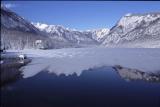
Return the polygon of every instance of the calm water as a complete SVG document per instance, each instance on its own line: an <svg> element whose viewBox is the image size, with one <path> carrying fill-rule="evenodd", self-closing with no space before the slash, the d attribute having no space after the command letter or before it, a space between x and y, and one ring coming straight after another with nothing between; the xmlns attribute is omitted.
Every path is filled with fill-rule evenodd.
<svg viewBox="0 0 160 107"><path fill-rule="evenodd" d="M113 68L109 67L101 67L84 71L79 77L75 74L67 76L63 75L58 76L54 74L50 74L44 71L31 78L21 79L9 85L1 90L1 98L2 102L1 107L102 107L107 106L112 107L110 106L121 107L119 106L126 107L124 106L131 107L160 107L160 83L148 82L141 80L127 81L121 78L118 74Z"/></svg>

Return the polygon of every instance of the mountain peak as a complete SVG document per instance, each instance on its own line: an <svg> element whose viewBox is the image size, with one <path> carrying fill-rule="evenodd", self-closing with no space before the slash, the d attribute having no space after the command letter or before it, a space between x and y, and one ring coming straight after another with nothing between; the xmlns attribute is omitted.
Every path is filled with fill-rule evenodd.
<svg viewBox="0 0 160 107"><path fill-rule="evenodd" d="M137 14L133 14L129 13L122 17L116 25L111 29L104 28L91 30L81 31L63 27L65 26L57 25L50 25L42 23L31 23L15 13L6 8L1 5L1 30L3 30L3 33L1 34L3 38L3 45L7 45L7 47L18 47L22 48L29 47L34 47L36 46L35 42L36 40L40 40L44 41L42 42L44 47L56 48L73 47L81 47L93 45L92 46L103 44L106 46L117 47L119 47L123 45L125 47L130 47L134 45L136 47L156 47L160 46L160 13L153 13ZM12 39L17 39L15 37L22 38L19 40L14 40L18 42L15 42L13 44ZM15 38L10 37L11 33ZM31 38L30 41L32 42L29 42L29 38ZM12 38L11 39L10 41L8 38Z"/></svg>
<svg viewBox="0 0 160 107"><path fill-rule="evenodd" d="M120 47L156 47L160 46L160 26L160 13L146 13L144 14L131 14L123 16L116 25L110 31L109 35L108 35L103 43L104 44L107 46Z"/></svg>
<svg viewBox="0 0 160 107"><path fill-rule="evenodd" d="M128 13L124 16L127 17L128 17L132 15L132 13Z"/></svg>
<svg viewBox="0 0 160 107"><path fill-rule="evenodd" d="M149 23L159 18L160 18L160 12L159 14L157 13L152 13L138 14L130 14L130 13L122 17L119 21L117 25L118 25L118 26L123 28L123 31L130 31L134 29L138 26L142 24L143 23Z"/></svg>
<svg viewBox="0 0 160 107"><path fill-rule="evenodd" d="M20 16L14 12L7 8L3 5L1 5L1 25L2 27L7 29L16 30L28 32L33 33L37 33L40 31L35 27L31 24L31 23Z"/></svg>

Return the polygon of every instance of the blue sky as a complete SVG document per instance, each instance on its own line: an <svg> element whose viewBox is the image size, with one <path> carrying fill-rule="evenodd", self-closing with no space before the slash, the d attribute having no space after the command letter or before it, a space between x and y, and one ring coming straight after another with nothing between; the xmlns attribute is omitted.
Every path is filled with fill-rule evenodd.
<svg viewBox="0 0 160 107"><path fill-rule="evenodd" d="M61 1L57 2L53 1L13 1L11 2L3 2L9 8L20 15L21 16L28 20L32 22L40 22L49 24L62 25L66 27L73 28L81 30L95 29L108 27L109 28L113 27L120 18L127 13L137 13L156 12L160 12L160 1L149 1L151 2L143 1L139 2L133 1L112 1L114 2L108 1L74 1Z"/></svg>

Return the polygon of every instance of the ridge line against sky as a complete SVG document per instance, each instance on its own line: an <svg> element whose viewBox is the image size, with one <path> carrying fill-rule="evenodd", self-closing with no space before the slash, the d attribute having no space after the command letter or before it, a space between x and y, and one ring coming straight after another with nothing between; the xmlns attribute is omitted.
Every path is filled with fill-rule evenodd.
<svg viewBox="0 0 160 107"><path fill-rule="evenodd" d="M160 12L160 1L147 1L149 2L143 1L93 1L75 1L77 2L71 1L21 1L2 1L1 3L5 4L10 9L26 19L31 22L36 22L45 23L51 25L61 25L68 28L82 30L88 30L104 28L110 28L114 26L121 17L128 13L139 13L156 12Z"/></svg>

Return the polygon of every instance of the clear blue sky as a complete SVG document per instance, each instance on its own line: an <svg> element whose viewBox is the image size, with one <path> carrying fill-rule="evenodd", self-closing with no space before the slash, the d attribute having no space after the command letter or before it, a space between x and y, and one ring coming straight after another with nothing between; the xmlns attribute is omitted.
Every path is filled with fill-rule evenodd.
<svg viewBox="0 0 160 107"><path fill-rule="evenodd" d="M139 2L127 1L117 1L113 2L109 1L78 1L80 2L74 1L63 1L59 2L49 1L13 1L11 2L2 2L5 3L12 10L19 14L19 15L32 22L40 22L49 24L62 25L66 27L79 29L80 30L84 30L109 27L107 28L109 28L113 27L120 18L127 13L137 13L156 12L160 12L160 2L158 1L149 1L151 2L143 1Z"/></svg>

